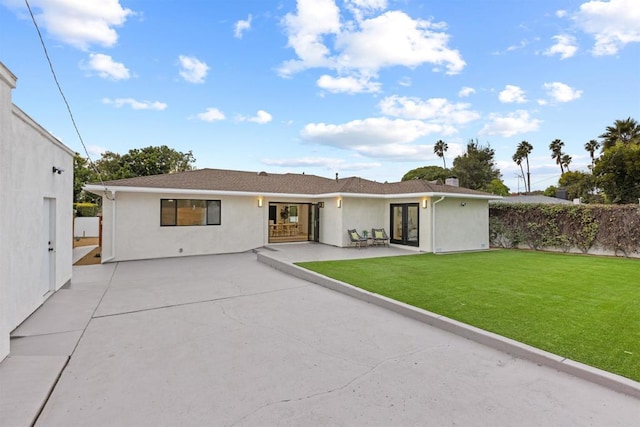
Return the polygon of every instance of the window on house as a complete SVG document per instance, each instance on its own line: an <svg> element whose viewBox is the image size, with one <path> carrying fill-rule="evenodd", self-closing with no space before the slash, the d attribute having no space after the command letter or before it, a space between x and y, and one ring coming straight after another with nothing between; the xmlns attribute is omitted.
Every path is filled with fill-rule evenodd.
<svg viewBox="0 0 640 427"><path fill-rule="evenodd" d="M209 225L221 225L221 200L176 199L161 199L161 226L186 226Z"/></svg>

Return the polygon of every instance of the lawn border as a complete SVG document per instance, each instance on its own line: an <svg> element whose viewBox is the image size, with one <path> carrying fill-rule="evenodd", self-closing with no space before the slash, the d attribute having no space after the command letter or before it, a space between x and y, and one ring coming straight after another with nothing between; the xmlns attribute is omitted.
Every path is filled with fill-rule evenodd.
<svg viewBox="0 0 640 427"><path fill-rule="evenodd" d="M290 262L280 260L263 252L257 252L258 261L287 274L395 312L399 314L471 340L492 348L535 363L546 366L608 388L640 399L640 383L625 377L608 372L531 346L473 326L389 298L322 275L318 273L297 266Z"/></svg>

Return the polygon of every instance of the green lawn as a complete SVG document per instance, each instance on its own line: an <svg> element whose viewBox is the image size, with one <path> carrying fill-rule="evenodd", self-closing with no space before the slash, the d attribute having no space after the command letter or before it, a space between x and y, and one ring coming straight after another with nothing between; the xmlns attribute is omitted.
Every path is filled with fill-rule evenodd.
<svg viewBox="0 0 640 427"><path fill-rule="evenodd" d="M430 254L354 260L299 263L303 267L367 290L440 314L598 368L640 381L640 260L511 250L494 250L485 252L441 255Z"/></svg>

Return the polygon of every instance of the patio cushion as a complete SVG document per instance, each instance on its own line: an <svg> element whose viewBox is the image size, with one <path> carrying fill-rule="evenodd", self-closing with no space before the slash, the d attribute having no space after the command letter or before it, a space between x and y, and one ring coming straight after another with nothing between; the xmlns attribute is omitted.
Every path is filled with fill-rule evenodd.
<svg viewBox="0 0 640 427"><path fill-rule="evenodd" d="M382 230L375 230L374 237L377 239L383 239L383 234Z"/></svg>

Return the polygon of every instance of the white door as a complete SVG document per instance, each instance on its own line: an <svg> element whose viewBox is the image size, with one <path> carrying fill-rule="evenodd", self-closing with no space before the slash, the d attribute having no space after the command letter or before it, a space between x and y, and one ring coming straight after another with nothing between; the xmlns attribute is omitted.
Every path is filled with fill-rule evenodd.
<svg viewBox="0 0 640 427"><path fill-rule="evenodd" d="M43 264L44 276L41 285L42 294L44 295L55 289L55 277L56 255L55 245L56 227L56 198L44 198L43 211L43 240L44 260Z"/></svg>

